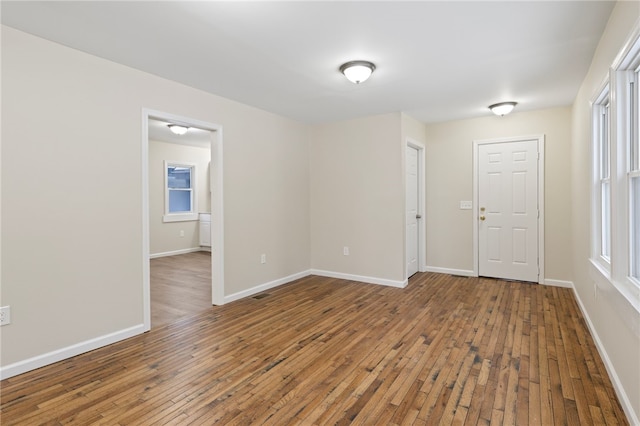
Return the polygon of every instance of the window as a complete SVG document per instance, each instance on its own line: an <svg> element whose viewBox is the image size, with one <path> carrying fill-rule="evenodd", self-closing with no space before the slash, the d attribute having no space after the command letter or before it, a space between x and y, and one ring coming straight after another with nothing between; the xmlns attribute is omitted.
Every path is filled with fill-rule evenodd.
<svg viewBox="0 0 640 426"><path fill-rule="evenodd" d="M607 84L597 98L593 105L593 126L594 178L594 208L595 234L593 256L606 270L610 269L611 249L611 172L610 118L609 87Z"/></svg>
<svg viewBox="0 0 640 426"><path fill-rule="evenodd" d="M188 167L173 165L169 165L167 168L167 187L169 199L169 206L168 213L187 213L192 211L192 192L191 182L192 168Z"/></svg>
<svg viewBox="0 0 640 426"><path fill-rule="evenodd" d="M193 220L197 220L195 189L195 164L189 164L170 162L164 162L165 186L165 214L163 220L165 222L169 222Z"/></svg>
<svg viewBox="0 0 640 426"><path fill-rule="evenodd" d="M629 128L629 144L628 153L629 157L627 177L629 190L628 201L629 199L629 222L630 238L629 273L631 277L640 283L640 134L640 65L631 75L630 81L628 85L629 93L629 115L630 119Z"/></svg>
<svg viewBox="0 0 640 426"><path fill-rule="evenodd" d="M598 92L592 102L593 145L592 240L591 261L603 278L609 282L640 312L640 104L640 25L633 37L613 63L606 83Z"/></svg>

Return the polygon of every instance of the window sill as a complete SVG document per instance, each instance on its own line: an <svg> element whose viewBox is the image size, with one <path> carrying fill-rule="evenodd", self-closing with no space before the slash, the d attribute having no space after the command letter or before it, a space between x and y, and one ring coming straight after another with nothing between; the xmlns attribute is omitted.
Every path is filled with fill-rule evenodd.
<svg viewBox="0 0 640 426"><path fill-rule="evenodd" d="M589 259L591 267L590 270L590 275L592 278L600 288L604 288L603 284L611 287L617 291L637 313L640 313L640 285L630 278L627 277L622 280L617 280L612 277L610 272L602 265L598 261L593 259Z"/></svg>
<svg viewBox="0 0 640 426"><path fill-rule="evenodd" d="M595 269L599 276L593 276L592 272L592 278L602 280L600 279L605 279L608 283L612 283L612 279L609 265L606 265L602 262L593 258L589 259L591 266Z"/></svg>
<svg viewBox="0 0 640 426"><path fill-rule="evenodd" d="M196 213L187 213L183 214L173 214L163 215L163 222L165 223L174 222L197 221L198 219L198 214Z"/></svg>

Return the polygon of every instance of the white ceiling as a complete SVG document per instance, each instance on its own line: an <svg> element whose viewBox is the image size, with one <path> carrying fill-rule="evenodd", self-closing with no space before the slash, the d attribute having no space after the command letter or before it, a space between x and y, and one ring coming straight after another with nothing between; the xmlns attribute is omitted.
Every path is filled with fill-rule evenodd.
<svg viewBox="0 0 640 426"><path fill-rule="evenodd" d="M240 102L309 123L323 122L402 111L426 123L488 115L487 105L511 99L519 103L517 111L571 105L583 79L614 3L610 1L512 1L508 2L462 1L314 1L223 1L41 2L1 1L1 23L59 43ZM373 61L378 67L370 80L357 86L347 81L337 70L342 63L360 59Z"/></svg>

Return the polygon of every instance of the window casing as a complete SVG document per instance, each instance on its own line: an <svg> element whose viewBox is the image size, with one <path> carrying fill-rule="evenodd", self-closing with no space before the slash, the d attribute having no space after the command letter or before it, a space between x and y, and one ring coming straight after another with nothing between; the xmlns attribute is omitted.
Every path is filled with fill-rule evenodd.
<svg viewBox="0 0 640 426"><path fill-rule="evenodd" d="M165 206L163 220L165 222L172 222L197 220L197 204L195 187L196 175L195 164L164 161L164 176Z"/></svg>

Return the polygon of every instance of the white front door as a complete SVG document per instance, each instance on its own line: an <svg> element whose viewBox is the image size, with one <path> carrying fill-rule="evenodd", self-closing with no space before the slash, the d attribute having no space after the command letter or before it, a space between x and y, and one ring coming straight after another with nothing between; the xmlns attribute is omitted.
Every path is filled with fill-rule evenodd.
<svg viewBox="0 0 640 426"><path fill-rule="evenodd" d="M418 234L419 230L418 223L419 214L418 210L419 190L418 150L408 145L406 148L406 246L407 278L418 272L418 247L419 241Z"/></svg>
<svg viewBox="0 0 640 426"><path fill-rule="evenodd" d="M538 254L538 139L492 143L478 145L478 204L477 208L478 230L478 267L480 276L535 282L539 280Z"/></svg>

